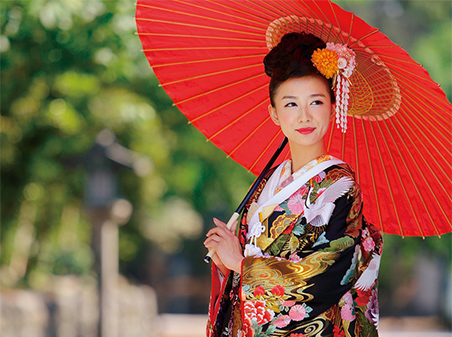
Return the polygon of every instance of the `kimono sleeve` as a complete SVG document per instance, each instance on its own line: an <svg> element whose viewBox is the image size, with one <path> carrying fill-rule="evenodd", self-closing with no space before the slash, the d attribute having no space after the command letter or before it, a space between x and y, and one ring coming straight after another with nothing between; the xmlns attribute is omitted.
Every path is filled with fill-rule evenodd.
<svg viewBox="0 0 452 337"><path fill-rule="evenodd" d="M288 260L277 256L265 257L245 257L242 268L242 292L245 314L248 308L259 302L265 305L266 310L270 310L273 314L272 322L279 327L287 325L292 321L300 321L306 318L315 317L339 302L340 298L350 289L356 276L354 272L356 265L355 261L359 250L360 235L362 223L362 207L361 192L356 182L349 191L334 202L335 206L331 217L326 227L321 230L312 226L305 225L306 230L304 234L295 236L303 249L296 251ZM306 240L311 242L306 246Z"/></svg>

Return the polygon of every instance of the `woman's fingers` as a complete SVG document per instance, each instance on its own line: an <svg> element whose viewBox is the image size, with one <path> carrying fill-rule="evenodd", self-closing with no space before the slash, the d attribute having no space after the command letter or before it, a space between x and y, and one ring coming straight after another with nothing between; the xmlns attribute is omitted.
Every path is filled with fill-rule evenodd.
<svg viewBox="0 0 452 337"><path fill-rule="evenodd" d="M232 269L238 272L241 272L241 262L243 259L242 250L238 239L235 233L239 221L233 221L231 228L230 228L223 222L215 218L213 220L216 227L212 229L206 234L208 238L204 241L204 244L209 250L214 249L216 253L216 260L227 268Z"/></svg>
<svg viewBox="0 0 452 337"><path fill-rule="evenodd" d="M227 229L227 230L232 232L235 233L237 227L238 221L239 220L235 220L232 224L230 228L229 229L228 225L221 221L215 218L213 218L214 223L219 227L222 228Z"/></svg>
<svg viewBox="0 0 452 337"><path fill-rule="evenodd" d="M216 226L217 226L216 228L226 231L230 231L226 224L225 223L221 221L216 218L213 218L213 221Z"/></svg>
<svg viewBox="0 0 452 337"><path fill-rule="evenodd" d="M209 237L215 234L220 236L223 237L226 235L231 234L235 232L236 224L238 222L235 222L235 228L233 224L233 228L229 229L224 222L221 221L215 218L213 218L213 221L216 226L216 227L209 230L206 235L207 236Z"/></svg>
<svg viewBox="0 0 452 337"><path fill-rule="evenodd" d="M216 243L217 243L221 242L222 238L220 236L216 235L210 235L204 242L204 244L206 247L209 246L209 248Z"/></svg>
<svg viewBox="0 0 452 337"><path fill-rule="evenodd" d="M237 227L238 221L234 222L231 229L228 228L225 223L215 218L214 217L214 222L217 227L210 229L206 235L209 238L204 241L204 245L208 248L215 247L215 245L219 243L224 239L228 240L232 240L236 239L235 231Z"/></svg>
<svg viewBox="0 0 452 337"><path fill-rule="evenodd" d="M227 232L223 230L216 228L214 228L210 230L209 231L206 235L208 237L210 237L214 235L217 235L222 237L223 236L226 234L227 234Z"/></svg>

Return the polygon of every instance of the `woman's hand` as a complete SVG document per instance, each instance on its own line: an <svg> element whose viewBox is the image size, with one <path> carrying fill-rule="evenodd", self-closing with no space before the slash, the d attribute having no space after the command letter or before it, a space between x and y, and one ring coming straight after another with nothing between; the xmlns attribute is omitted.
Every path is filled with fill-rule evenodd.
<svg viewBox="0 0 452 337"><path fill-rule="evenodd" d="M242 249L238 239L234 234L236 230L238 222L236 220L230 230L225 223L215 218L213 220L216 226L205 235L209 238L205 240L204 244L209 250L213 248L216 251L212 258L214 262L222 272L225 275L226 268L241 273L241 265L244 258L242 253Z"/></svg>

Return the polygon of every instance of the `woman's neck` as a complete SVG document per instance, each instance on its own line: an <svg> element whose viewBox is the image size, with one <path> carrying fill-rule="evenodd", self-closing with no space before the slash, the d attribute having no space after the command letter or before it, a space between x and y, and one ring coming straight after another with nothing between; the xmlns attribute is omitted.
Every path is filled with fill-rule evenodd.
<svg viewBox="0 0 452 337"><path fill-rule="evenodd" d="M308 146L300 146L299 144L295 144L289 140L289 144L291 152L292 162L292 172L296 172L309 162L314 159L319 157L319 156L327 154L326 148L323 141L317 144Z"/></svg>

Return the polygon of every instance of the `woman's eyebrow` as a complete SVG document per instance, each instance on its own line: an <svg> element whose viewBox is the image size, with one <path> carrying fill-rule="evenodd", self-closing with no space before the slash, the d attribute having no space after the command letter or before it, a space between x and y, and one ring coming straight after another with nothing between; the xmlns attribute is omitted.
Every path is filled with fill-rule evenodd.
<svg viewBox="0 0 452 337"><path fill-rule="evenodd" d="M321 93L315 93L317 94L312 94L309 96L310 98L315 97L326 97L326 95ZM283 96L282 99L296 99L299 97L297 96L285 95L287 96Z"/></svg>

